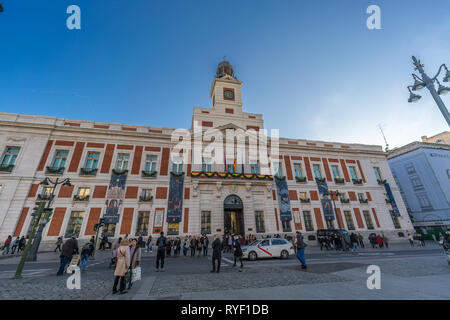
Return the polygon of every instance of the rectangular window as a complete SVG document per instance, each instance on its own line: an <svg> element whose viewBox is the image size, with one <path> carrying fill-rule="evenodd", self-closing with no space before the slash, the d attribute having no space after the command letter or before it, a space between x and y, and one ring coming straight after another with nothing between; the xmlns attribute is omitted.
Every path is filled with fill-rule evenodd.
<svg viewBox="0 0 450 320"><path fill-rule="evenodd" d="M418 187L422 187L422 184L420 178L417 176L411 176L410 179L411 182L413 187L418 188Z"/></svg>
<svg viewBox="0 0 450 320"><path fill-rule="evenodd" d="M370 214L369 211L363 211L364 218L367 226L367 229L371 230L375 228L374 227L372 219Z"/></svg>
<svg viewBox="0 0 450 320"><path fill-rule="evenodd" d="M340 173L338 167L339 166L333 165L330 167L332 168L333 176L335 179L340 179Z"/></svg>
<svg viewBox="0 0 450 320"><path fill-rule="evenodd" d="M109 237L114 237L115 235L116 224L105 224L102 231L102 234L104 234Z"/></svg>
<svg viewBox="0 0 450 320"><path fill-rule="evenodd" d="M20 150L20 147L7 147L2 158L1 167L4 168L9 167L7 166L12 166L14 165Z"/></svg>
<svg viewBox="0 0 450 320"><path fill-rule="evenodd" d="M84 169L88 171L97 169L99 160L100 153L96 152L88 152Z"/></svg>
<svg viewBox="0 0 450 320"><path fill-rule="evenodd" d="M281 164L280 162L273 162L272 165L273 173L276 177L280 178L283 177L282 169Z"/></svg>
<svg viewBox="0 0 450 320"><path fill-rule="evenodd" d="M49 200L53 192L54 187L43 187L41 195L39 196L38 197L43 200Z"/></svg>
<svg viewBox="0 0 450 320"><path fill-rule="evenodd" d="M294 171L295 177L299 178L303 178L303 175L301 165L300 163L294 163Z"/></svg>
<svg viewBox="0 0 450 320"><path fill-rule="evenodd" d="M52 168L54 169L65 168L65 166L68 154L68 151L57 150L52 164Z"/></svg>
<svg viewBox="0 0 450 320"><path fill-rule="evenodd" d="M364 201L365 199L364 200L364 195L365 194L361 193L356 194L358 195L358 200L360 201Z"/></svg>
<svg viewBox="0 0 450 320"><path fill-rule="evenodd" d="M203 158L202 161L202 171L205 172L212 172L212 166L211 162L212 164L211 158Z"/></svg>
<svg viewBox="0 0 450 320"><path fill-rule="evenodd" d="M320 179L322 179L321 171L320 169L320 165L316 164L313 165L313 169L315 177L315 178Z"/></svg>
<svg viewBox="0 0 450 320"><path fill-rule="evenodd" d="M307 192L299 192L299 196L301 200L307 200L308 198Z"/></svg>
<svg viewBox="0 0 450 320"><path fill-rule="evenodd" d="M432 208L432 206L426 194L418 194L417 197L419 201L420 205L422 209L428 209Z"/></svg>
<svg viewBox="0 0 450 320"><path fill-rule="evenodd" d="M374 169L374 171L376 179L381 181L382 180L381 173L380 169L377 167L372 168Z"/></svg>
<svg viewBox="0 0 450 320"><path fill-rule="evenodd" d="M142 200L149 200L153 197L152 193L152 189L142 189L142 191L141 196Z"/></svg>
<svg viewBox="0 0 450 320"><path fill-rule="evenodd" d="M401 229L401 225L397 216L396 217L393 211L394 210L390 210L391 219L392 219L395 229Z"/></svg>
<svg viewBox="0 0 450 320"><path fill-rule="evenodd" d="M201 214L201 233L204 234L211 234L211 212L209 211L202 211Z"/></svg>
<svg viewBox="0 0 450 320"><path fill-rule="evenodd" d="M263 233L265 232L264 217L264 212L262 211L255 211L255 216L256 232L259 233Z"/></svg>
<svg viewBox="0 0 450 320"><path fill-rule="evenodd" d="M183 158L181 157L176 157L173 159L172 168L172 172L176 174L181 174L183 171Z"/></svg>
<svg viewBox="0 0 450 320"><path fill-rule="evenodd" d="M89 198L90 192L90 188L88 187L80 187L78 190L77 196L79 200L87 200Z"/></svg>
<svg viewBox="0 0 450 320"><path fill-rule="evenodd" d="M252 161L254 160L250 161L250 165L251 173L254 174L260 174L259 161Z"/></svg>
<svg viewBox="0 0 450 320"><path fill-rule="evenodd" d="M408 174L412 174L416 173L416 171L413 165L412 164L408 164L407 166L406 164L406 169Z"/></svg>
<svg viewBox="0 0 450 320"><path fill-rule="evenodd" d="M179 235L179 223L169 223L168 226L168 235Z"/></svg>
<svg viewBox="0 0 450 320"><path fill-rule="evenodd" d="M292 232L291 225L291 221L284 220L283 222L282 220L282 226L283 232Z"/></svg>
<svg viewBox="0 0 450 320"><path fill-rule="evenodd" d="M358 177L356 172L356 168L354 166L350 166L349 169L351 176L352 179L357 180L358 180Z"/></svg>
<svg viewBox="0 0 450 320"><path fill-rule="evenodd" d="M226 171L230 173L234 173L234 160L230 158L229 160L227 157L226 162Z"/></svg>
<svg viewBox="0 0 450 320"><path fill-rule="evenodd" d="M78 238L79 236L83 221L85 215L85 211L72 211L69 220L68 224L66 229L65 238L69 238L73 236L77 237Z"/></svg>
<svg viewBox="0 0 450 320"><path fill-rule="evenodd" d="M311 212L309 211L303 211L303 216L305 224L305 230L308 231L314 231L314 227L312 219Z"/></svg>
<svg viewBox="0 0 450 320"><path fill-rule="evenodd" d="M143 169L147 172L154 172L156 171L157 161L157 156L155 155L147 155L146 158L145 165L145 169Z"/></svg>
<svg viewBox="0 0 450 320"><path fill-rule="evenodd" d="M129 154L119 153L121 154L118 154L116 165L116 170L119 171L123 171L128 170L129 156Z"/></svg>
<svg viewBox="0 0 450 320"><path fill-rule="evenodd" d="M344 214L348 229L349 230L355 230L355 228L354 221L352 216L351 211L344 211Z"/></svg>
<svg viewBox="0 0 450 320"><path fill-rule="evenodd" d="M136 227L136 231L135 235L138 236L146 236L148 233L149 228L150 212L148 211L139 211L138 213L138 217Z"/></svg>

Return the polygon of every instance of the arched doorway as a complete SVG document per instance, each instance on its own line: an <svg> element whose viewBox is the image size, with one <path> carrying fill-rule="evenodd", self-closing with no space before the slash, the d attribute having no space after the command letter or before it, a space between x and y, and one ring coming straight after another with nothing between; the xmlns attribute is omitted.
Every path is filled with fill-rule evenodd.
<svg viewBox="0 0 450 320"><path fill-rule="evenodd" d="M234 195L229 195L224 201L224 232L227 233L239 234L245 238L244 220L243 213L243 205L242 201L238 196Z"/></svg>

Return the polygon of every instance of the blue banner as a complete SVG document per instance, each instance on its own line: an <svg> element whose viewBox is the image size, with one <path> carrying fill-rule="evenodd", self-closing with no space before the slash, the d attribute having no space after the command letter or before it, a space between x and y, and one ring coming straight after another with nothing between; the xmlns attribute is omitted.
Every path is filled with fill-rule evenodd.
<svg viewBox="0 0 450 320"><path fill-rule="evenodd" d="M105 223L114 224L118 223L120 219L119 210L120 206L122 203L124 197L127 175L125 174L121 175L117 175L113 174L111 177L109 187L108 186L106 205L107 205L106 212L103 217L105 221Z"/></svg>
<svg viewBox="0 0 450 320"><path fill-rule="evenodd" d="M322 207L324 215L325 220L330 221L335 220L334 209L333 211L332 203L330 198L327 197L331 196L329 194L328 186L326 182L317 182L319 193L323 197L321 200Z"/></svg>
<svg viewBox="0 0 450 320"><path fill-rule="evenodd" d="M286 180L275 180L277 188L277 193L279 202L280 212L280 220L283 221L288 221L292 220L291 206L290 203L289 193Z"/></svg>
<svg viewBox="0 0 450 320"><path fill-rule="evenodd" d="M388 198L392 206L393 210L394 216L399 217L400 215L400 213L395 201L392 191L389 184L387 183L384 184L384 185L387 195Z"/></svg>
<svg viewBox="0 0 450 320"><path fill-rule="evenodd" d="M172 223L177 223L181 222L182 218L182 207L183 193L184 175L179 175L179 176L171 174L170 180L168 201L167 222Z"/></svg>

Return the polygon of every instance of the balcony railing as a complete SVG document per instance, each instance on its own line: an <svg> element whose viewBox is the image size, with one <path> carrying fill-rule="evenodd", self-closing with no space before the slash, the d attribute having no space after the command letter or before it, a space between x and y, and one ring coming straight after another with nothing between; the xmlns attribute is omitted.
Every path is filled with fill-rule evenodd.
<svg viewBox="0 0 450 320"><path fill-rule="evenodd" d="M121 170L123 169L118 169L114 168L116 169L112 169L112 173L115 175L127 175L128 171L127 169Z"/></svg>
<svg viewBox="0 0 450 320"><path fill-rule="evenodd" d="M51 196L50 194L38 194L37 199L40 200L53 200L54 196L55 195Z"/></svg>
<svg viewBox="0 0 450 320"><path fill-rule="evenodd" d="M308 198L300 198L300 202L303 203L309 203L312 201Z"/></svg>
<svg viewBox="0 0 450 320"><path fill-rule="evenodd" d="M318 182L325 182L325 178L317 178L316 176L315 181Z"/></svg>
<svg viewBox="0 0 450 320"><path fill-rule="evenodd" d="M388 181L384 180L377 179L377 181L379 185L383 185L387 183L387 182Z"/></svg>
<svg viewBox="0 0 450 320"><path fill-rule="evenodd" d="M343 203L350 203L350 199L340 198L340 202Z"/></svg>
<svg viewBox="0 0 450 320"><path fill-rule="evenodd" d="M250 179L257 180L273 180L273 175L251 174L240 173L222 172L210 172L196 171L192 171L191 173L191 177L198 178L213 178L218 179L216 178L223 179L247 179L252 180ZM285 179L285 177L284 177L280 178L276 178L280 180Z"/></svg>
<svg viewBox="0 0 450 320"><path fill-rule="evenodd" d="M345 184L345 180L342 178L335 178L334 180L335 184Z"/></svg>
<svg viewBox="0 0 450 320"><path fill-rule="evenodd" d="M363 204L367 204L368 203L368 199L359 199L359 202Z"/></svg>
<svg viewBox="0 0 450 320"><path fill-rule="evenodd" d="M95 169L82 168L81 167L79 175L80 174L82 176L96 176L98 170L97 168Z"/></svg>
<svg viewBox="0 0 450 320"><path fill-rule="evenodd" d="M46 174L58 175L62 175L64 173L65 169L65 167L51 167L47 166L46 169Z"/></svg>
<svg viewBox="0 0 450 320"><path fill-rule="evenodd" d="M73 198L74 201L89 201L90 196L89 195L85 196L75 195Z"/></svg>
<svg viewBox="0 0 450 320"><path fill-rule="evenodd" d="M356 185L362 185L363 184L362 179L352 179L353 184Z"/></svg>
<svg viewBox="0 0 450 320"><path fill-rule="evenodd" d="M0 168L0 172L6 172L10 173L14 167L14 165L12 164L8 165L1 165Z"/></svg>
<svg viewBox="0 0 450 320"><path fill-rule="evenodd" d="M139 201L142 202L151 202L153 200L153 196L145 196L145 197L141 195L140 197L139 195Z"/></svg>
<svg viewBox="0 0 450 320"><path fill-rule="evenodd" d="M300 183L304 183L308 180L307 179L306 177L301 177L295 176L295 178L296 182Z"/></svg>
<svg viewBox="0 0 450 320"><path fill-rule="evenodd" d="M142 177L146 177L151 178L149 177L153 178L157 177L157 171L147 171L143 170L142 173Z"/></svg>

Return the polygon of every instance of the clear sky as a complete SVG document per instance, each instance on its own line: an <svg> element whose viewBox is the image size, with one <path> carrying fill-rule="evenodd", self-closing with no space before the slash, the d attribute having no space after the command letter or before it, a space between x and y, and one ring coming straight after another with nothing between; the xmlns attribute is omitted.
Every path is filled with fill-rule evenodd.
<svg viewBox="0 0 450 320"><path fill-rule="evenodd" d="M301 0L158 0L38 0L1 0L5 10L0 16L0 111L75 119L177 128L190 128L193 106L210 107L209 90L218 64L224 56L233 64L237 78L243 82L244 111L263 114L266 128L279 128L282 137L383 145L383 139L376 125L383 123L390 147L397 147L449 129L439 110L426 89L419 92L423 99L415 104L409 104L406 86L412 84L411 54L420 58L430 76L434 76L440 64L444 62L450 66L450 0L419 1L413 0L328 0L305 1ZM380 5L382 30L368 30L366 26L366 8L372 4ZM67 6L75 4L81 7L81 30L67 30ZM442 98L450 109L450 95Z"/></svg>

